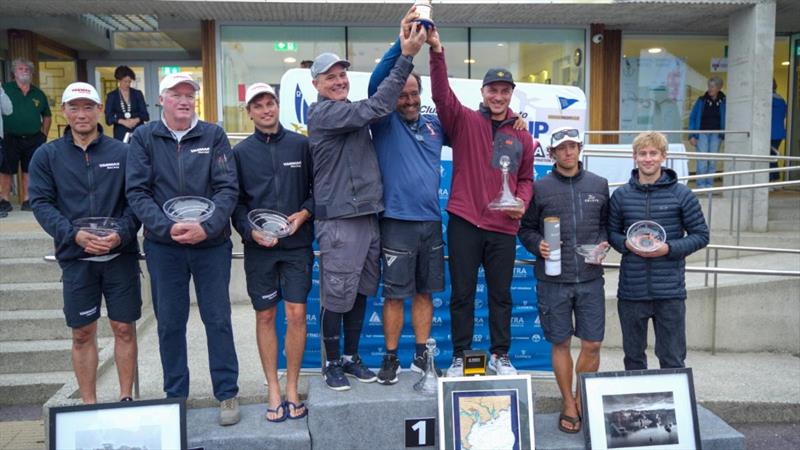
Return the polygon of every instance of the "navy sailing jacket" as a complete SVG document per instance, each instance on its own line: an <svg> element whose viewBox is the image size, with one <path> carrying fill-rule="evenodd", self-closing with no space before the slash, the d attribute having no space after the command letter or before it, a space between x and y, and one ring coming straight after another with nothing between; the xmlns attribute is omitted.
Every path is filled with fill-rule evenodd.
<svg viewBox="0 0 800 450"><path fill-rule="evenodd" d="M131 140L127 162L126 177L127 183L126 194L131 207L144 226L144 237L156 242L181 246L171 238L170 232L173 222L168 219L162 209L164 202L178 196L200 196L212 200L216 207L212 216L202 224L208 236L206 240L191 247L211 247L227 241L231 235L230 218L238 198L238 183L230 146L227 137L221 127L200 120L178 143L161 119L149 123L136 129Z"/></svg>
<svg viewBox="0 0 800 450"><path fill-rule="evenodd" d="M138 253L138 243L136 237L140 224L127 203L125 196L125 176L127 145L103 135L103 129L98 125L99 137L88 146L86 151L75 145L70 128L66 128L63 137L45 144L34 153L30 167L29 193L32 210L39 224L53 237L57 260L63 261L97 256L85 252L74 240L78 230L72 224L74 220L86 217L114 217L119 219L121 227L118 231L121 241L119 246L111 250L109 254Z"/></svg>
<svg viewBox="0 0 800 450"><path fill-rule="evenodd" d="M685 257L709 244L709 231L698 200L688 187L677 182L677 175L673 170L662 167L662 177L654 184L641 185L638 179L638 169L634 169L629 183L620 187L612 194L609 208L608 229L609 241L613 248L622 254L618 291L618 300L685 300L687 295L685 285ZM624 244L628 228L634 223L641 220L651 220L660 224L666 232L669 254L656 258L643 258L629 251Z"/></svg>
<svg viewBox="0 0 800 450"><path fill-rule="evenodd" d="M257 130L250 136L235 146L233 151L239 182L239 201L234 211L232 220L235 228L242 237L245 245L265 249L252 240L252 228L247 218L247 213L254 209L264 208L278 211L288 216L303 209L314 215L314 204L312 188L313 178L313 170L308 141L306 137L280 126L276 134L265 134ZM313 221L310 217L293 235L280 239L274 249L291 249L311 246L314 238Z"/></svg>

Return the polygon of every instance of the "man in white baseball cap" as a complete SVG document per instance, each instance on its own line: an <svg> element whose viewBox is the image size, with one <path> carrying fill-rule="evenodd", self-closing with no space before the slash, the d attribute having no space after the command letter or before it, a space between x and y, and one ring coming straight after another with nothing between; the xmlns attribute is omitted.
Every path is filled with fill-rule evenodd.
<svg viewBox="0 0 800 450"><path fill-rule="evenodd" d="M106 136L98 122L102 112L99 95L93 86L78 81L69 85L62 95L62 111L69 125L61 138L43 145L34 153L30 167L30 201L33 212L40 225L53 237L56 255L63 272L63 308L67 325L72 331L72 361L82 400L87 404L96 403L96 374L98 363L96 337L97 321L100 317L101 297L105 297L108 318L115 337L115 362L118 369L120 401L130 401L137 356L135 321L140 318L141 310L137 232L140 224L127 204L125 196L125 170L128 145ZM76 219L104 217L109 232L103 234L87 230L75 224Z"/></svg>
<svg viewBox="0 0 800 450"><path fill-rule="evenodd" d="M163 106L161 119L136 128L130 142L126 175L128 200L132 209L144 225L144 244L158 326L159 344L163 374L163 388L168 398L188 397L190 382L186 329L190 307L189 280L193 279L197 296L197 305L205 328L208 344L208 360L214 395L220 403L219 424L232 425L240 420L238 400L238 364L232 330L229 290L231 259L230 218L238 198L238 182L228 138L221 127L198 119L195 112L196 96L199 86L188 73L174 73L166 76L160 83L160 101ZM163 212L163 204L177 196L200 196L212 201L216 207L212 216L201 223L174 223Z"/></svg>
<svg viewBox="0 0 800 450"><path fill-rule="evenodd" d="M268 383L266 421L280 422L286 419L303 419L308 411L298 394L299 373L306 341L306 304L311 285L313 258L312 244L314 237L311 217L314 210L312 187L313 174L308 139L304 136L286 129L280 124L278 99L274 89L268 83L256 83L248 87L245 95L247 112L255 127L254 133L236 145L233 150L239 181L239 201L233 213L233 224L242 237L247 288L256 316L256 338L263 370ZM280 212L286 216L290 226L288 235L278 238L267 236L249 223L248 213L256 209L267 209ZM282 402L277 366L279 348L275 325L277 306L283 301L287 324L283 348L286 359L286 400Z"/></svg>

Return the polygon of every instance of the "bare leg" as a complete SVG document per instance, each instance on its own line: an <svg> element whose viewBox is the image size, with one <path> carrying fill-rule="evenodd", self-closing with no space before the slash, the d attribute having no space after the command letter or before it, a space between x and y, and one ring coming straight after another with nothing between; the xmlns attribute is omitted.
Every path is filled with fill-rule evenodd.
<svg viewBox="0 0 800 450"><path fill-rule="evenodd" d="M575 398L572 393L573 371L573 361L570 352L570 345L571 339L568 339L563 342L552 346L552 364L559 390L562 396L563 406L562 413L567 416L577 417L578 413ZM561 425L569 429L579 429L578 425L574 426L565 420L561 420Z"/></svg>
<svg viewBox="0 0 800 450"><path fill-rule="evenodd" d="M595 372L599 369L600 361L600 351L602 342L581 340L581 350L578 357L575 368L576 375L585 372ZM575 400L579 415L581 415L580 394L580 389L579 385L576 385L575 396Z"/></svg>
<svg viewBox="0 0 800 450"><path fill-rule="evenodd" d="M416 344L425 344L430 335L432 322L432 314L433 312L432 297L430 293L424 294L418 293L414 295L412 302L412 321L415 337Z"/></svg>
<svg viewBox="0 0 800 450"><path fill-rule="evenodd" d="M10 197L12 176L7 174L0 174L0 199L6 200L8 201Z"/></svg>
<svg viewBox="0 0 800 450"><path fill-rule="evenodd" d="M399 340L402 329L404 318L404 299L393 299L387 298L384 300L383 313L383 324L386 346L387 349L397 349L399 344Z"/></svg>
<svg viewBox="0 0 800 450"><path fill-rule="evenodd" d="M302 303L298 303L284 302L285 310L288 323L285 338L285 351L287 363L286 382L286 400L299 405L300 401L298 391L298 382L301 364L306 341L306 305ZM294 416L303 414L303 408L294 409Z"/></svg>
<svg viewBox="0 0 800 450"><path fill-rule="evenodd" d="M120 388L119 398L132 397L132 389L138 354L135 323L126 323L109 320L115 339L115 348L114 350Z"/></svg>
<svg viewBox="0 0 800 450"><path fill-rule="evenodd" d="M277 339L275 326L276 306L265 310L256 312L256 339L263 370L268 384L268 409L276 409L281 403L281 394L277 371ZM280 415L270 412L266 415L271 419L276 419Z"/></svg>
<svg viewBox="0 0 800 450"><path fill-rule="evenodd" d="M81 398L84 404L93 404L97 402L96 393L96 376L98 364L98 358L96 337L97 321L83 327L72 329L72 358L73 368L78 382Z"/></svg>
<svg viewBox="0 0 800 450"><path fill-rule="evenodd" d="M22 172L22 180L20 188L20 192L22 196L23 201L28 200L28 194L29 174L26 172Z"/></svg>

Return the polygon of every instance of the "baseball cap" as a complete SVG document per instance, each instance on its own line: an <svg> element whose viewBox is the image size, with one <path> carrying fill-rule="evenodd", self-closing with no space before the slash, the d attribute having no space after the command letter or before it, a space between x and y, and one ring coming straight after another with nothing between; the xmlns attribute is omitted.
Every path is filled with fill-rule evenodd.
<svg viewBox="0 0 800 450"><path fill-rule="evenodd" d="M330 68L336 64L342 64L345 68L349 68L351 64L349 61L342 59L337 55L333 53L322 53L316 57L310 69L312 78L316 78L320 74L327 72Z"/></svg>
<svg viewBox="0 0 800 450"><path fill-rule="evenodd" d="M88 99L100 105L101 101L99 95L94 86L84 82L75 82L67 86L62 95L62 105L70 101L78 99Z"/></svg>
<svg viewBox="0 0 800 450"><path fill-rule="evenodd" d="M515 85L512 75L509 71L503 68L492 68L487 71L483 79L482 87L494 82L505 82L511 84L513 88Z"/></svg>
<svg viewBox="0 0 800 450"><path fill-rule="evenodd" d="M245 104L249 104L254 98L263 93L271 94L270 95L277 100L277 96L272 86L266 83L257 82L251 85L247 88L245 98Z"/></svg>
<svg viewBox="0 0 800 450"><path fill-rule="evenodd" d="M167 90L172 88L182 83L188 83L193 87L195 91L200 91L200 85L193 79L189 73L179 72L177 73L173 73L166 76L162 79L159 85L159 94L163 94Z"/></svg>
<svg viewBox="0 0 800 450"><path fill-rule="evenodd" d="M580 144L582 144L580 133L578 129L574 127L559 127L552 132L550 136L551 140L550 149L554 149L564 142L574 142Z"/></svg>

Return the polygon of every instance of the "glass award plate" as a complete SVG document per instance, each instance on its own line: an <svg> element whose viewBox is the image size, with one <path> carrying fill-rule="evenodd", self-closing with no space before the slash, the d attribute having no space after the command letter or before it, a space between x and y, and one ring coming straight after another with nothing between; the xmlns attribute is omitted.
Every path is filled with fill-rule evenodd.
<svg viewBox="0 0 800 450"><path fill-rule="evenodd" d="M105 237L118 232L120 228L120 224L118 219L113 217L86 217L73 220L73 225L82 231L85 231L99 237Z"/></svg>
<svg viewBox="0 0 800 450"><path fill-rule="evenodd" d="M163 210L167 217L174 222L191 222L200 223L206 221L212 216L215 209L215 204L210 200L206 198L197 196L183 196L173 198L164 203Z"/></svg>
<svg viewBox="0 0 800 450"><path fill-rule="evenodd" d="M610 250L610 245L601 246L600 244L583 244L576 246L575 252L584 257L584 261L588 264L600 264L605 256Z"/></svg>
<svg viewBox="0 0 800 450"><path fill-rule="evenodd" d="M645 252L652 252L657 250L663 245L666 240L666 233L663 227L654 221L644 220L636 222L629 227L626 235L627 239L635 249Z"/></svg>
<svg viewBox="0 0 800 450"><path fill-rule="evenodd" d="M248 220L252 227L267 238L274 238L278 239L288 236L291 232L291 225L288 220L287 216L277 211L266 209L256 209L248 212Z"/></svg>

